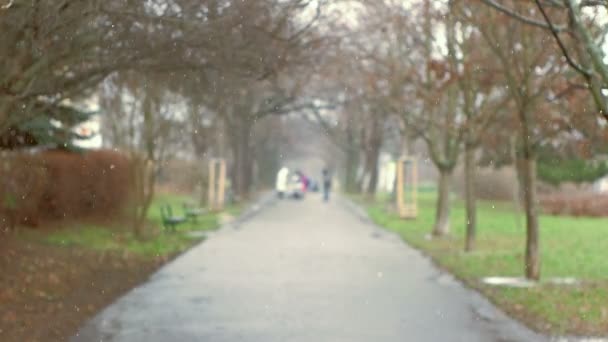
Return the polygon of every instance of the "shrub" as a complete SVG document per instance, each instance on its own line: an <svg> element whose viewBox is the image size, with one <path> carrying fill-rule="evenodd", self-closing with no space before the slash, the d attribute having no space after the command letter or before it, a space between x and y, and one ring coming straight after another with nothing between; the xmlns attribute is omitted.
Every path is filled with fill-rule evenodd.
<svg viewBox="0 0 608 342"><path fill-rule="evenodd" d="M60 151L50 151L41 154L49 182L39 209L44 216L56 218L71 218L89 216L114 214L125 205L128 198L128 191L130 174L128 159L115 152L101 150L103 151L93 151L82 154L77 154Z"/></svg>
<svg viewBox="0 0 608 342"><path fill-rule="evenodd" d="M0 158L0 192L3 198L0 202L0 224L11 228L17 223L36 225L43 219L74 219L88 217L103 217L119 214L126 204L130 193L130 165L128 159L117 152L103 150L81 153L74 153L63 151L48 151L37 153L4 153Z"/></svg>
<svg viewBox="0 0 608 342"><path fill-rule="evenodd" d="M596 161L589 161L578 159L556 159L547 160L539 160L538 165L538 176L541 180L553 185L558 185L565 182L570 182L578 184L585 183L591 183L600 178L608 174L608 163Z"/></svg>
<svg viewBox="0 0 608 342"><path fill-rule="evenodd" d="M516 193L518 185L517 178L514 168L510 167L495 168L487 167L482 168L476 168L475 181L476 194L479 199L490 200L497 200L512 201ZM462 167L459 167L454 174L454 189L460 196L464 196L464 176Z"/></svg>
<svg viewBox="0 0 608 342"><path fill-rule="evenodd" d="M36 225L39 219L38 206L42 199L43 193L41 189L45 189L48 184L48 178L41 158L35 156L30 154L2 153L0 157L0 228L7 228L12 229L17 224L21 223L31 225Z"/></svg>
<svg viewBox="0 0 608 342"><path fill-rule="evenodd" d="M586 216L597 217L608 216L608 194L586 193L580 193L576 194L568 193L557 193L541 197L540 203L542 208L545 213L553 215L576 216Z"/></svg>

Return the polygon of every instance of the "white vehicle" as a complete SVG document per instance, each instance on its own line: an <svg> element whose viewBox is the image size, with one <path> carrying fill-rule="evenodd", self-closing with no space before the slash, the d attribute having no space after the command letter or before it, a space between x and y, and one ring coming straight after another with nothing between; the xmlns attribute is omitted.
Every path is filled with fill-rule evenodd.
<svg viewBox="0 0 608 342"><path fill-rule="evenodd" d="M291 174L289 177L287 184L287 188L285 194L287 197L292 198L299 199L304 197L304 185L300 176L296 174Z"/></svg>
<svg viewBox="0 0 608 342"><path fill-rule="evenodd" d="M286 194L288 186L289 176L289 171L286 167L282 167L277 174L276 185L275 183L275 188L277 195L281 198Z"/></svg>

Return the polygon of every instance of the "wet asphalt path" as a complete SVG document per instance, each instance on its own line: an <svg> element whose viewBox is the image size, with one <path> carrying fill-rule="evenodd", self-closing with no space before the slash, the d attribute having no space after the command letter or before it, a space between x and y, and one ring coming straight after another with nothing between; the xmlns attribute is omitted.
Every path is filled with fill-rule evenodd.
<svg viewBox="0 0 608 342"><path fill-rule="evenodd" d="M376 227L357 216L344 202L336 201L326 205L316 196L310 196L304 201L276 201L238 226L228 226L159 271L145 284L135 289L90 321L72 341L87 341L153 342L162 341L263 342L286 341L337 342L380 341L543 341L543 339L502 314L485 300L438 270L426 259L395 236Z"/></svg>

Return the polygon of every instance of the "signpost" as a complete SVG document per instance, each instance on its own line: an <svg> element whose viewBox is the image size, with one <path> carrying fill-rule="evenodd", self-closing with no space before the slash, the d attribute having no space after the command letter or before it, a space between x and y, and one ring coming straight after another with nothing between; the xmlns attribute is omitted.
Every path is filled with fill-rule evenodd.
<svg viewBox="0 0 608 342"><path fill-rule="evenodd" d="M224 159L211 159L209 163L209 171L208 194L208 201L209 209L218 211L223 209L225 196L226 167L226 163Z"/></svg>
<svg viewBox="0 0 608 342"><path fill-rule="evenodd" d="M400 217L406 219L416 219L418 212L418 202L417 204L418 187L417 160L413 157L408 157L406 156L399 159L397 163L397 206Z"/></svg>

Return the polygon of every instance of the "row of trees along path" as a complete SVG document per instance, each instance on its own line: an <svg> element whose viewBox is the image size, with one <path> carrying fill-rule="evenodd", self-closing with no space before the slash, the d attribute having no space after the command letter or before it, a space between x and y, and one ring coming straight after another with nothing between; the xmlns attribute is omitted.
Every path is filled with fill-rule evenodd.
<svg viewBox="0 0 608 342"><path fill-rule="evenodd" d="M515 165L526 219L525 276L539 280L540 268L537 174L546 175L546 161L574 159L595 171L592 157L606 153L608 111L603 90L608 82L601 22L594 15L608 6L604 1L545 0L415 1L381 0L370 2L333 3L329 1L278 0L260 1L209 0L134 1L100 0L54 2L11 0L0 5L0 149L16 149L29 145L52 143L61 147L72 141L71 129L89 115L80 105L95 98L99 104L103 125L102 132L107 145L125 151L133 163L137 199L133 212L134 232L140 236L154 192L155 178L169 159L184 153L204 162L215 156L228 159L231 188L236 199L246 199L260 176L273 173L284 156L304 144L285 130L296 120L310 121L326 132L331 146L320 152L330 167L340 171L347 191L363 191L372 197L377 191L379 158L383 151L396 156L415 153L422 143L439 175L434 236L440 238L450 233L450 186L459 160L464 160L466 221L465 251L475 250L476 224L475 172L478 165Z"/></svg>

